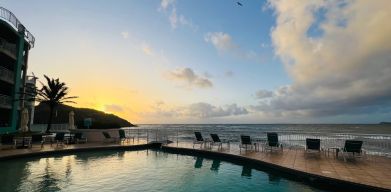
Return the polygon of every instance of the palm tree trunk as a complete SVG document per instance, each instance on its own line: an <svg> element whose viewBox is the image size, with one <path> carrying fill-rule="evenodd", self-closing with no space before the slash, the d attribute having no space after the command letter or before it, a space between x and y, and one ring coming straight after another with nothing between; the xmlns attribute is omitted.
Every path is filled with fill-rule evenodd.
<svg viewBox="0 0 391 192"><path fill-rule="evenodd" d="M47 126L46 133L49 133L51 128L52 121L54 109L54 106L51 106L50 104L49 109L50 107L50 112L48 121Z"/></svg>

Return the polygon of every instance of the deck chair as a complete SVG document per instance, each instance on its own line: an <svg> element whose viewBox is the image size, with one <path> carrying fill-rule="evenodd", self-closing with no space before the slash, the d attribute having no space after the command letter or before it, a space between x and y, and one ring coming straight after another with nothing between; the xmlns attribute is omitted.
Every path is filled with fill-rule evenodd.
<svg viewBox="0 0 391 192"><path fill-rule="evenodd" d="M117 138L113 137L111 137L111 135L107 132L102 132L102 133L104 137L104 143L112 143L117 142Z"/></svg>
<svg viewBox="0 0 391 192"><path fill-rule="evenodd" d="M65 133L63 132L60 132L56 133L56 134L54 138L54 140L56 143L57 148L59 144L63 146L65 146L63 145L68 143L68 142L65 138Z"/></svg>
<svg viewBox="0 0 391 192"><path fill-rule="evenodd" d="M346 163L346 159L350 153L351 154L353 158L358 158L363 157L364 154L365 156L363 149L362 151L362 147L363 141L355 140L347 140L346 139L344 147L339 151L343 154L342 155L344 160Z"/></svg>
<svg viewBox="0 0 391 192"><path fill-rule="evenodd" d="M241 137L241 143L239 145L240 151L241 153L241 149L244 148L246 152L249 149L253 150L251 149L253 149L253 145L254 145L251 140L250 136L244 135L239 136Z"/></svg>
<svg viewBox="0 0 391 192"><path fill-rule="evenodd" d="M210 134L210 135L212 139L211 144L210 142L211 148L215 145L218 146L218 149L222 149L222 142L217 134Z"/></svg>
<svg viewBox="0 0 391 192"><path fill-rule="evenodd" d="M202 136L201 132L194 132L195 136L195 140L193 142L193 149L196 144L200 144L200 149L206 142Z"/></svg>
<svg viewBox="0 0 391 192"><path fill-rule="evenodd" d="M121 142L125 142L129 143L129 142L132 137L133 140L133 144L134 142L134 137L126 136L125 131L121 129L119 131L119 138Z"/></svg>
<svg viewBox="0 0 391 192"><path fill-rule="evenodd" d="M87 143L87 138L82 134L84 133L79 132L75 133L75 134L74 138L76 143L78 144L79 143Z"/></svg>
<svg viewBox="0 0 391 192"><path fill-rule="evenodd" d="M308 152L319 152L320 154L321 150L320 143L320 139L318 139L306 138L306 146L305 151Z"/></svg>
<svg viewBox="0 0 391 192"><path fill-rule="evenodd" d="M278 149L283 150L282 144L280 142L279 144L278 138L278 134L274 132L270 133L267 133L267 142L265 148L269 148L272 152L273 148L277 148Z"/></svg>

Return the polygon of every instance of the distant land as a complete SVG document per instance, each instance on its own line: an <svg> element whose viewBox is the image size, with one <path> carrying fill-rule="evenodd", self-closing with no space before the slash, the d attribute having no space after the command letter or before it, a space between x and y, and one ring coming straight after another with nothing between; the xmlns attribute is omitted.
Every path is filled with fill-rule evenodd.
<svg viewBox="0 0 391 192"><path fill-rule="evenodd" d="M391 124L391 122L381 122L378 124Z"/></svg>
<svg viewBox="0 0 391 192"><path fill-rule="evenodd" d="M136 126L126 120L119 117L113 114L104 113L104 112L92 109L86 108L79 108L73 107L66 105L60 105L55 108L52 123L55 124L63 124L69 122L69 112L72 111L75 113L75 124L79 130L85 128L83 122L84 118L92 118L92 124L91 129L119 128L122 127L129 127ZM48 105L40 103L39 105L35 107L34 124L46 124L48 120L49 110Z"/></svg>

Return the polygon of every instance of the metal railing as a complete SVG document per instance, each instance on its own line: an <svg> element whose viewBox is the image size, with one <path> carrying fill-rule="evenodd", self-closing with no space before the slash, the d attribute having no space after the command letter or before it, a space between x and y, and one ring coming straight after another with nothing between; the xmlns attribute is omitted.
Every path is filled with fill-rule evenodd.
<svg viewBox="0 0 391 192"><path fill-rule="evenodd" d="M13 72L1 66L0 67L0 79L2 79L2 80L12 84L14 83L14 76Z"/></svg>
<svg viewBox="0 0 391 192"><path fill-rule="evenodd" d="M368 154L391 157L391 135L383 134L370 134L348 133L335 133L313 132L278 131L277 131L280 142L287 148L304 148L306 144L305 142L306 138L315 138L321 140L321 147L327 149L327 148L336 147L342 148L344 146L344 142L349 139L359 140L363 141L363 148ZM199 129L184 129L180 127L154 128L136 128L123 128L126 132L127 135L140 139L146 140L147 142L156 141L160 142L169 140L175 143L187 142L188 143L194 141L194 131L200 131L205 138L209 138L211 133L217 133L221 139L228 140L232 143L239 143L241 134L247 135L251 136L254 141L267 141L267 132L277 132L272 130L268 131L246 131L234 130L227 132L219 132L215 130Z"/></svg>
<svg viewBox="0 0 391 192"><path fill-rule="evenodd" d="M68 126L70 125L66 123L64 124L52 124L51 127L50 131L53 132L65 132L69 131L70 126ZM31 131L44 132L46 131L47 125L48 124L32 124L30 128Z"/></svg>
<svg viewBox="0 0 391 192"><path fill-rule="evenodd" d="M0 106L6 108L11 108L12 106L12 98L9 96L0 94Z"/></svg>
<svg viewBox="0 0 391 192"><path fill-rule="evenodd" d="M17 18L12 12L2 7L0 7L0 18L1 18L6 21L12 24L15 29L19 31L19 30L24 28L24 35L29 44L30 44L31 48L34 47L35 41L35 37L26 29L25 28Z"/></svg>

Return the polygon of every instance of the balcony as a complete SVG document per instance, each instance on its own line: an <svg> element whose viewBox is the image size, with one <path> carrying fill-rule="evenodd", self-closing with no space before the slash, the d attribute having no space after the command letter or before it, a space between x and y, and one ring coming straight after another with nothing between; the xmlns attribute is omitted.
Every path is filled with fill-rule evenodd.
<svg viewBox="0 0 391 192"><path fill-rule="evenodd" d="M0 94L0 107L2 108L6 108L11 109L12 107L12 98L9 96Z"/></svg>
<svg viewBox="0 0 391 192"><path fill-rule="evenodd" d="M1 38L0 39L0 52L1 52L10 57L14 59L16 59L16 45L14 44L8 43L5 39Z"/></svg>
<svg viewBox="0 0 391 192"><path fill-rule="evenodd" d="M0 66L0 80L2 80L11 84L14 84L14 76L13 72L5 68Z"/></svg>
<svg viewBox="0 0 391 192"><path fill-rule="evenodd" d="M0 18L8 22L18 31L23 30L24 32L24 36L25 40L29 43L31 49L35 44L35 39L33 35L26 29L25 28L12 12L2 7L0 7Z"/></svg>

